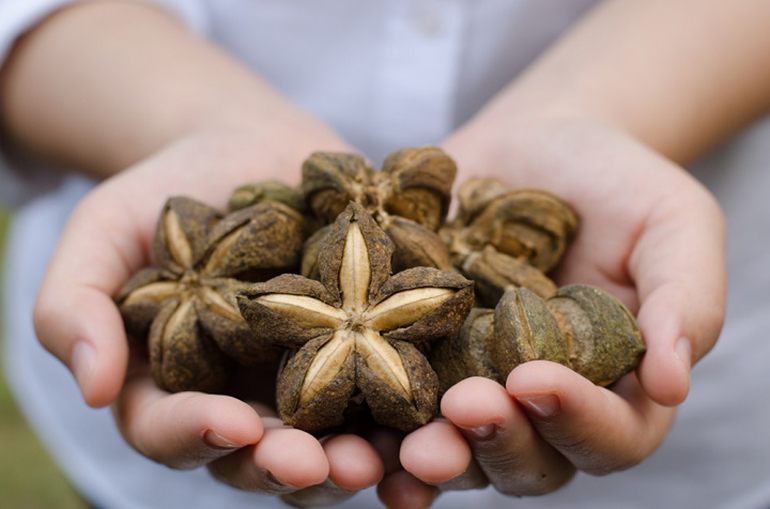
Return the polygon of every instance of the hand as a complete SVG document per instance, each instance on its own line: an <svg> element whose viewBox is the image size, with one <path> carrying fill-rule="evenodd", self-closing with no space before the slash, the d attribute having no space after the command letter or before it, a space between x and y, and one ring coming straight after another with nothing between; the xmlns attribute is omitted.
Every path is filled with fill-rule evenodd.
<svg viewBox="0 0 770 509"><path fill-rule="evenodd" d="M131 359L121 318L112 297L134 272L151 262L156 219L168 196L185 194L222 209L231 191L242 183L272 178L287 180L287 174L298 178L302 160L313 150L350 150L336 135L308 120L299 124L272 122L264 129L221 129L191 133L98 186L74 211L51 263L36 304L34 318L40 342L72 371L88 404L98 408L112 403L118 425L128 443L147 457L172 468L190 468L206 464L215 477L238 488L266 494L290 494L298 504L310 505L323 501L344 499L362 488L376 484L382 476L382 463L373 447L361 438L347 434L319 440L307 433L282 426L270 408L256 402L244 402L229 396L187 392L171 395L155 387L145 359Z"/></svg>
<svg viewBox="0 0 770 509"><path fill-rule="evenodd" d="M517 121L489 111L447 140L444 148L459 162L458 182L471 175L496 175L515 188L542 188L555 192L573 206L582 221L578 233L555 277L559 284L582 282L602 287L620 298L637 316L648 350L639 368L608 389L595 386L565 367L545 361L526 363L511 371L504 388L483 378L467 379L446 392L440 406L445 420L435 421L407 436L400 449L400 462L404 470L387 475L379 490L383 500L396 500L404 486L429 501L440 490L456 485L478 487L488 482L505 495L535 495L554 491L569 481L576 470L599 475L631 467L650 455L665 437L677 406L688 395L690 366L709 351L717 339L724 317L726 280L725 267L724 223L719 207L709 193L679 167L615 128L584 118Z"/></svg>

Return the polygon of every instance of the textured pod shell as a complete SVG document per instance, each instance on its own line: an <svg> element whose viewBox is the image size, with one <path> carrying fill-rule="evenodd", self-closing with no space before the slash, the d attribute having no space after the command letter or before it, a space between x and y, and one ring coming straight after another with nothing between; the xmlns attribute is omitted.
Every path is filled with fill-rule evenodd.
<svg viewBox="0 0 770 509"><path fill-rule="evenodd" d="M423 147L403 149L390 154L384 161L382 171L389 175L392 187L391 193L384 207L389 213L410 219L433 231L437 230L443 223L446 216L451 198L451 192L457 169L453 160L438 147Z"/></svg>
<svg viewBox="0 0 770 509"><path fill-rule="evenodd" d="M367 166L364 159L357 154L316 152L303 162L302 175L302 192L306 202L313 213L325 223L333 223L352 200L366 206L370 206L368 193L372 183L373 170Z"/></svg>
<svg viewBox="0 0 770 509"><path fill-rule="evenodd" d="M193 199L185 197L171 197L165 204L159 218L155 238L155 253L159 263L164 267L180 273L193 267L203 255L208 245L208 234L215 224L222 218L222 214L217 210Z"/></svg>
<svg viewBox="0 0 770 509"><path fill-rule="evenodd" d="M392 261L393 272L399 272L406 269L420 266L436 268L447 271L455 271L450 261L449 250L437 233L411 220L393 217L388 225L383 228L394 244L395 249Z"/></svg>
<svg viewBox="0 0 770 509"><path fill-rule="evenodd" d="M269 202L276 202L287 206L301 213L305 211L306 208L302 191L278 181L265 181L260 183L248 184L236 188L232 193L228 202L228 210L233 211L240 210L260 203Z"/></svg>
<svg viewBox="0 0 770 509"><path fill-rule="evenodd" d="M302 216L295 210L278 202L264 202L229 214L213 227L208 238L209 248L205 256L205 274L212 276L236 276L247 272L268 269L290 269L299 265L302 246L305 239L305 232Z"/></svg>
<svg viewBox="0 0 770 509"><path fill-rule="evenodd" d="M193 391L215 392L221 389L232 374L233 362L222 353L209 335L205 333L189 334L197 318L197 313L193 310L182 315L182 321L171 327L169 322L180 306L179 301L167 301L158 313L150 329L148 340L151 368L154 380L159 387L170 392Z"/></svg>
<svg viewBox="0 0 770 509"><path fill-rule="evenodd" d="M459 333L451 338L435 344L430 353L430 359L439 381L439 392L442 396L449 388L462 380L474 376L481 376L495 380L501 384L505 381L493 362L490 353L492 343L494 339L494 313L493 309L473 308Z"/></svg>
<svg viewBox="0 0 770 509"><path fill-rule="evenodd" d="M318 258L319 268L319 279L330 292L339 300L340 294L339 275L348 229L352 221L356 221L363 234L372 271L368 294L371 300L390 275L391 261L394 248L391 240L362 206L355 202L350 202L346 209L337 218L322 241Z"/></svg>
<svg viewBox="0 0 770 509"><path fill-rule="evenodd" d="M498 179L490 177L472 177L465 180L458 188L458 198L459 204L458 215L461 225L466 226L472 222L492 201L510 191L510 189Z"/></svg>
<svg viewBox="0 0 770 509"><path fill-rule="evenodd" d="M454 294L435 309L407 327L402 328L382 333L386 338L399 339L409 342L418 343L429 341L440 341L453 337L459 331L472 307L474 301L473 282L466 279L459 274L445 272L431 267L416 267L401 272L388 279L372 302L375 304L381 302L390 296L407 289L428 288L442 288L454 290Z"/></svg>
<svg viewBox="0 0 770 509"><path fill-rule="evenodd" d="M607 385L636 368L646 349L638 324L626 307L617 299L601 289L586 285L569 285L561 288L547 300L546 304L559 322L569 347L572 369L598 385Z"/></svg>
<svg viewBox="0 0 770 509"><path fill-rule="evenodd" d="M461 268L462 273L467 277L475 281L477 298L482 305L492 308L496 306L505 292L513 288L523 287L532 291L542 298L547 298L556 291L557 285L547 276L543 272L523 261L505 254L497 252L494 248L489 247L481 251L470 254L466 259Z"/></svg>
<svg viewBox="0 0 770 509"><path fill-rule="evenodd" d="M317 280L319 277L319 271L318 258L320 253L324 238L331 228L331 225L326 225L315 232L307 238L304 244L301 265L300 274L308 278Z"/></svg>
<svg viewBox="0 0 770 509"><path fill-rule="evenodd" d="M561 332L557 321L546 305L545 301L526 288L520 288L506 292L496 307L494 313L494 338L491 351L493 360L499 372L505 376L522 363L534 360L548 360L570 367L566 341Z"/></svg>
<svg viewBox="0 0 770 509"><path fill-rule="evenodd" d="M566 203L551 193L539 190L516 190L494 199L472 223L466 241L471 245L479 247L490 244L501 252L527 260L530 264L547 273L560 261L578 226L578 218Z"/></svg>

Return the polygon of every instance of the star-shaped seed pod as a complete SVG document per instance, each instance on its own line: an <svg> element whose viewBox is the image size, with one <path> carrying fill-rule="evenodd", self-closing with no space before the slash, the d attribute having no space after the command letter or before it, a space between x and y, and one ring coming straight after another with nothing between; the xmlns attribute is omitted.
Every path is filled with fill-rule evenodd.
<svg viewBox="0 0 770 509"><path fill-rule="evenodd" d="M533 360L549 360L569 367L597 385L607 386L637 367L646 348L637 323L633 316L623 304L607 292L589 285L574 284L562 287L545 301L524 287L506 292L495 309L473 308L459 335L439 344L431 351L431 364L439 377L441 394L459 381L472 376L484 376L504 384L509 372L520 364Z"/></svg>
<svg viewBox="0 0 770 509"><path fill-rule="evenodd" d="M384 161L382 171L378 172L367 166L363 158L354 154L317 152L311 155L303 165L303 191L310 210L325 223L332 223L351 200L362 206L388 234L396 247L392 263L395 271L417 266L428 266L452 271L447 249L435 232L444 222L449 205L456 167L452 159L437 147L420 147L401 150L393 153ZM312 266L316 261L310 260L302 264Z"/></svg>
<svg viewBox="0 0 770 509"><path fill-rule="evenodd" d="M394 245L362 206L351 202L331 227L319 251L319 281L288 274L249 287L238 300L243 315L260 338L295 350L283 369L278 382L278 412L287 424L309 431L326 429L343 423L348 405L365 401L374 419L381 424L408 431L428 422L437 412L437 379L427 360L415 345L449 338L457 333L473 303L472 282L457 274L426 267L417 267L389 276Z"/></svg>
<svg viewBox="0 0 770 509"><path fill-rule="evenodd" d="M275 203L262 203L225 216L215 209L189 198L175 197L168 200L162 211L156 232L155 253L160 267L151 267L138 272L120 291L116 298L128 332L139 338L147 337L152 371L156 382L161 388L173 392L188 390L214 391L224 386L232 367L232 358L245 365L277 359L276 346L255 341L237 306L235 292L247 284L235 277L265 278L296 266L304 237L301 216L288 207Z"/></svg>

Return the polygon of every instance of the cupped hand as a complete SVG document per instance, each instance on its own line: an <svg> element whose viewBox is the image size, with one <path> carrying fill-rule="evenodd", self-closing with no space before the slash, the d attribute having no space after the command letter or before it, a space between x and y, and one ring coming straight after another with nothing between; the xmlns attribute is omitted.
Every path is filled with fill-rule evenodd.
<svg viewBox="0 0 770 509"><path fill-rule="evenodd" d="M389 474L381 484L380 497L389 501L403 486L427 500L453 485L478 488L489 482L504 495L534 495L550 492L566 484L577 470L598 475L628 468L642 461L658 447L668 430L676 407L688 395L690 368L715 345L724 317L726 283L724 221L714 197L681 168L616 128L583 118L557 118L516 122L490 114L480 117L447 140L445 148L459 163L458 182L471 175L496 175L515 188L542 188L558 194L574 207L581 221L579 232L555 275L558 284L585 283L602 287L620 298L636 315L648 349L639 368L608 389L594 385L563 366L541 360L520 365L509 374L505 388L481 377L464 380L449 390L441 401L442 418L408 435L400 448L400 463L405 470Z"/></svg>
<svg viewBox="0 0 770 509"><path fill-rule="evenodd" d="M244 183L276 178L291 184L298 183L302 160L313 150L350 150L331 132L312 123L299 128L273 122L267 130L221 129L191 133L97 186L79 205L70 218L40 290L33 315L40 342L73 372L86 402L94 408L112 404L117 423L126 441L146 457L173 468L190 468L207 465L216 478L236 487L260 493L288 495L296 504L309 505L347 498L358 490L376 484L382 476L382 461L369 443L351 434L319 440L307 433L283 426L268 407L228 396L189 392L170 394L156 388L145 360L132 356L113 296L132 274L153 261L152 247L159 211L171 195L187 195L223 209L232 190Z"/></svg>

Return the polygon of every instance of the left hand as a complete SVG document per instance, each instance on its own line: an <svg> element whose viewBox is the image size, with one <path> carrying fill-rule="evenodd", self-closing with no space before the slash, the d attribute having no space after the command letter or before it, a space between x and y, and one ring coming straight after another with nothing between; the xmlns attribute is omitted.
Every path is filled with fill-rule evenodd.
<svg viewBox="0 0 770 509"><path fill-rule="evenodd" d="M599 286L619 297L637 317L648 350L639 368L608 389L596 386L566 367L541 360L520 365L510 373L505 387L481 377L466 379L449 390L441 402L442 418L407 435L400 448L401 471L388 474L380 485L380 496L386 503L406 507L426 506L404 502L399 495L401 489L420 494L414 500L431 500L441 490L491 485L506 495L536 495L551 492L566 484L578 469L596 476L628 468L648 457L665 438L677 405L688 395L690 366L710 350L718 337L724 317L726 281L724 223L719 207L709 193L679 167L615 127L588 119L533 119L520 123L507 117L484 114L448 139L443 147L459 162L458 182L470 175L494 175L516 188L539 188L551 191L571 204L582 221L578 234L555 275L559 285L578 282Z"/></svg>

